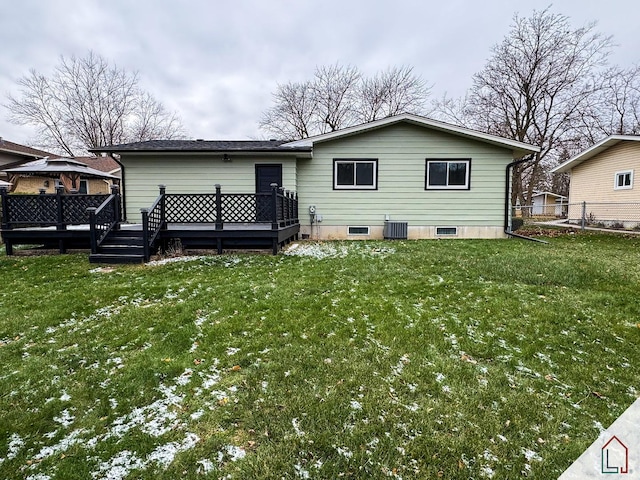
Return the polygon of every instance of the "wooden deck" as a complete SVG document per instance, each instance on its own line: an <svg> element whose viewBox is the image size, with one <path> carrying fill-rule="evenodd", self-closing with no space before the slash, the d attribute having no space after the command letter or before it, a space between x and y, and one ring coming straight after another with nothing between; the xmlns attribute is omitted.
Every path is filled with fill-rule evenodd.
<svg viewBox="0 0 640 480"><path fill-rule="evenodd" d="M275 188L271 194L222 194L218 185L215 194L166 194L163 186L158 198L151 208L142 210L142 224L129 224L120 222L119 194L115 189L111 196L94 196L62 195L60 191L54 195L15 196L2 192L3 214L1 233L6 246L7 255L12 255L14 245L38 245L64 253L70 248L91 249L90 261L116 260L117 251L125 257L147 260L154 251L164 249L179 240L181 247L187 249L215 249L220 254L226 249L270 249L275 255L281 247L298 237L300 228L296 195Z"/></svg>

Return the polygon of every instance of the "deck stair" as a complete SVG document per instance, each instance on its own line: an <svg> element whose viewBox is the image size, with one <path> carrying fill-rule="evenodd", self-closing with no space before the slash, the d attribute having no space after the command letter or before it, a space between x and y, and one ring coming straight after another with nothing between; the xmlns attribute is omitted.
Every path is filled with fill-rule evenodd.
<svg viewBox="0 0 640 480"><path fill-rule="evenodd" d="M140 263L144 263L144 247L143 232L140 230L119 229L111 231L103 241L95 254L90 254L89 259L90 263L107 263L111 264Z"/></svg>

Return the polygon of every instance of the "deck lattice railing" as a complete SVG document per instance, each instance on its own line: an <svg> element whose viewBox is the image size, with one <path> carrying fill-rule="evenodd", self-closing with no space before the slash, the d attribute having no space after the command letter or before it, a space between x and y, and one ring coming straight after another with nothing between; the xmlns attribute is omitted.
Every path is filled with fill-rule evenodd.
<svg viewBox="0 0 640 480"><path fill-rule="evenodd" d="M150 209L146 210L150 218L154 210L160 211L162 206L163 213L162 218L157 222L168 223L213 223L222 225L226 223L276 223L280 227L286 226L298 223L297 206L298 201L295 193L274 187L271 193L254 193L250 194L234 193L222 193L220 185L216 185L216 193L194 194L174 194L166 193L166 186L160 185L160 194Z"/></svg>
<svg viewBox="0 0 640 480"><path fill-rule="evenodd" d="M43 189L40 194L9 194L7 188L0 188L0 194L2 198L2 229L8 229L33 226L38 227L54 226L63 231L69 225L89 224L89 214L87 209L92 207L96 208L109 198L109 194L92 195L86 194L63 194L63 187L58 187L55 194L46 194Z"/></svg>

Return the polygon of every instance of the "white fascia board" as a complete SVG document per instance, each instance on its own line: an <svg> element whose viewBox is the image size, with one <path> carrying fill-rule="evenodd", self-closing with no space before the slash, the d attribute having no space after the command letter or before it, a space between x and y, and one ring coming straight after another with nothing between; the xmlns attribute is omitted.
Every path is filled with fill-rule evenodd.
<svg viewBox="0 0 640 480"><path fill-rule="evenodd" d="M346 128L332 132L290 142L282 145L284 147L311 147L316 143L328 141L338 138L349 136L380 128L388 125L406 121L421 126L472 139L482 141L503 147L510 148L516 152L524 154L540 152L540 147L473 130L420 116L409 114L396 115L398 116L389 117L371 122Z"/></svg>
<svg viewBox="0 0 640 480"><path fill-rule="evenodd" d="M612 135L600 141L599 142L561 164L550 170L550 173L562 173L569 172L572 168L608 149L622 141L640 141L640 136L628 135Z"/></svg>

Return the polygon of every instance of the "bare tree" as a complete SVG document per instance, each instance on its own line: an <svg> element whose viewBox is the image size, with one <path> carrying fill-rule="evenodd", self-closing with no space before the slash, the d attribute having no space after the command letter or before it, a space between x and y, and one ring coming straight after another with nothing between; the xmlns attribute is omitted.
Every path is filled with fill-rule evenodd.
<svg viewBox="0 0 640 480"><path fill-rule="evenodd" d="M412 67L403 66L390 68L371 77L362 80L356 106L357 122L363 123L407 112L420 112L428 97L430 89L421 77L414 75Z"/></svg>
<svg viewBox="0 0 640 480"><path fill-rule="evenodd" d="M355 100L357 82L361 79L361 75L355 67L349 66L340 66L336 64L332 66L323 66L316 69L314 81L312 85L316 106L317 129L320 133L324 133L337 130L353 123L353 104Z"/></svg>
<svg viewBox="0 0 640 480"><path fill-rule="evenodd" d="M616 66L612 67L602 72L597 81L598 93L589 110L585 112L583 118L585 130L585 138L588 144L592 144L609 135L618 134L640 134L640 66L635 66L625 69Z"/></svg>
<svg viewBox="0 0 640 480"><path fill-rule="evenodd" d="M317 104L311 82L291 83L279 85L274 96L275 105L264 113L260 124L279 138L290 139L306 138L312 134L314 128L313 123Z"/></svg>
<svg viewBox="0 0 640 480"><path fill-rule="evenodd" d="M281 138L296 139L333 131L356 124L370 121L405 112L422 113L429 94L429 89L421 78L415 75L411 67L390 68L370 78L365 77L354 67L337 65L317 67L313 80L301 83L290 83L279 85L274 95L274 105L264 113L260 122L261 128Z"/></svg>
<svg viewBox="0 0 640 480"><path fill-rule="evenodd" d="M470 127L540 146L541 150L530 163L514 168L513 202L518 198L522 204L529 203L534 189L545 181L547 167L557 162L560 152L572 148L571 144L580 136L584 111L589 111L598 90L597 75L606 62L612 45L611 38L595 31L595 23L575 29L571 27L568 17L552 13L546 9L526 18L515 16L512 28L504 40L493 48L493 54L482 71L474 75L474 83L461 109L451 109L451 103L439 105L438 112L447 119L453 110Z"/></svg>
<svg viewBox="0 0 640 480"><path fill-rule="evenodd" d="M36 126L38 134L38 143L45 148L60 151L72 156L89 148L157 138L178 138L183 136L183 127L177 115L169 112L149 94L139 88L137 75L111 65L102 57L90 51L84 58L61 58L52 75L47 77L32 69L29 75L17 80L21 88L19 97L9 96L6 106L10 113L10 120L16 124Z"/></svg>

